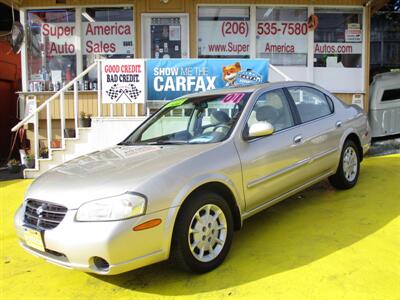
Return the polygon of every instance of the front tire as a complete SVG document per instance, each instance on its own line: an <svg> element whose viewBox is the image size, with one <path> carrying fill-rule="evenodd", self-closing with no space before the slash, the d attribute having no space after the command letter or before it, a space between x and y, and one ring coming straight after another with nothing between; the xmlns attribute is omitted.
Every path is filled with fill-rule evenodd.
<svg viewBox="0 0 400 300"><path fill-rule="evenodd" d="M357 183L359 175L360 169L360 154L357 146L354 141L350 140L346 140L343 147L340 160L339 166L336 173L329 178L330 183L337 189L349 189L353 187Z"/></svg>
<svg viewBox="0 0 400 300"><path fill-rule="evenodd" d="M175 224L171 253L172 259L178 266L186 270L198 273L204 273L212 270L219 266L223 261L228 253L231 245L233 233L233 219L231 210L225 199L218 194L207 191L202 191L195 194L186 200L182 207Z"/></svg>

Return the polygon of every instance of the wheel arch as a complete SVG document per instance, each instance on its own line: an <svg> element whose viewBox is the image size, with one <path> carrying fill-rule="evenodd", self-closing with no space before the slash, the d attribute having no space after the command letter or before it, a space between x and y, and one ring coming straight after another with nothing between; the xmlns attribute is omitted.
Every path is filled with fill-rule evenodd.
<svg viewBox="0 0 400 300"><path fill-rule="evenodd" d="M224 198L227 202L231 210L234 222L234 230L240 230L242 226L242 221L240 209L233 191L225 184L219 181L212 181L206 182L201 184L193 189L190 193L186 195L181 204L177 213L175 220L177 219L182 211L182 207L187 203L188 199L195 194L200 193L203 191L209 191L214 192L218 194Z"/></svg>
<svg viewBox="0 0 400 300"><path fill-rule="evenodd" d="M360 156L360 163L363 159L363 149L361 145L361 142L359 136L354 132L352 132L348 134L344 140L343 144L342 145L342 149L344 144L347 140L349 140L353 141L356 145Z"/></svg>

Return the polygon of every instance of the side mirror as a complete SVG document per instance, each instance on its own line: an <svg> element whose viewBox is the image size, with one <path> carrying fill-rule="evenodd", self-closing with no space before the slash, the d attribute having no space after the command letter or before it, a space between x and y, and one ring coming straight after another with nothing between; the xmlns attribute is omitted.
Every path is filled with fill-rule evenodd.
<svg viewBox="0 0 400 300"><path fill-rule="evenodd" d="M268 122L264 121L260 121L262 122L257 122L254 124L250 126L249 131L248 138L251 139L259 137L271 135L274 131L274 129L273 125Z"/></svg>

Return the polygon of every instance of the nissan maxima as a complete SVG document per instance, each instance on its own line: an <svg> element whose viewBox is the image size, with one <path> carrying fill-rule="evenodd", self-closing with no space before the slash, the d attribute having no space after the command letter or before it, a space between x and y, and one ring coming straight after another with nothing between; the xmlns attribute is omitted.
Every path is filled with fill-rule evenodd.
<svg viewBox="0 0 400 300"><path fill-rule="evenodd" d="M30 253L63 267L106 275L120 273L168 259L184 269L199 273L210 271L222 263L229 251L235 229L239 231L245 219L326 178L337 189L350 189L356 184L360 173L360 163L370 144L369 127L366 116L358 106L347 105L326 90L309 83L291 81L212 91L185 96L167 103L120 143L112 147L76 158L45 173L34 181L26 193L23 203L15 215L15 227L22 247Z"/></svg>

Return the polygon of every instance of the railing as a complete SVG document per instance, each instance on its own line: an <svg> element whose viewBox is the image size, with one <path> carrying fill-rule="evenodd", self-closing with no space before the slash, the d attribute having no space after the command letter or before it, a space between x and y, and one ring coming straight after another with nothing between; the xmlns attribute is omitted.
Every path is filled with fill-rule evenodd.
<svg viewBox="0 0 400 300"><path fill-rule="evenodd" d="M97 66L98 85L97 114L98 118L102 116L101 85L101 60L97 60L53 95L46 100L32 112L24 118L10 130L15 132L28 123L33 123L33 146L35 161L35 168L38 168L38 162L40 149L39 138L39 113L45 109L46 109L46 128L48 157L51 158L51 149L57 149L56 147L52 148L52 136L53 132L52 127L52 115L51 106L54 101L59 100L60 135L61 149L65 148L66 119L65 114L65 93L73 87L73 114L75 138L79 138L78 121L79 121L78 117L79 85L81 80L91 71ZM114 117L114 104L109 104L109 116ZM123 104L123 116L127 117L127 104ZM138 104L135 104L135 116L139 115L139 109Z"/></svg>
<svg viewBox="0 0 400 300"><path fill-rule="evenodd" d="M281 71L276 67L274 65L270 64L270 66L269 64L270 68L281 76L283 77L284 81L292 81L293 79L288 76Z"/></svg>

